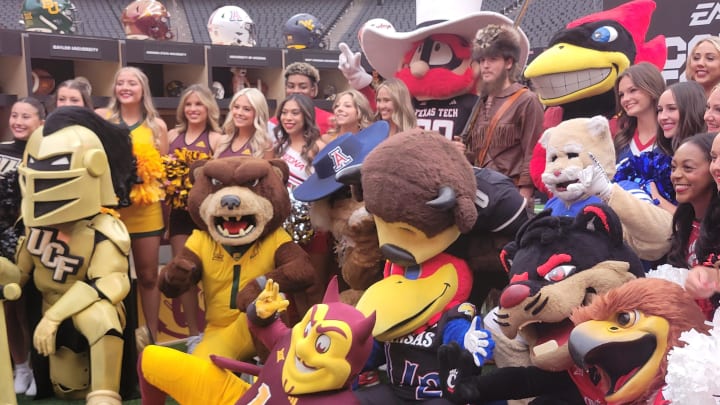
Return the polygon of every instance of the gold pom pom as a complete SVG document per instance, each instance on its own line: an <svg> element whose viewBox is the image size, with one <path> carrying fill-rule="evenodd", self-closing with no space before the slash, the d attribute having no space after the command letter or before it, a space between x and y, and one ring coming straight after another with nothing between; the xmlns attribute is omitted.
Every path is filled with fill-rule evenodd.
<svg viewBox="0 0 720 405"><path fill-rule="evenodd" d="M133 152L137 161L137 174L141 181L141 183L133 185L130 193L130 197L133 204L144 205L149 205L163 199L164 195L163 187L165 182L165 173L161 155L153 145L145 144L133 144Z"/></svg>
<svg viewBox="0 0 720 405"><path fill-rule="evenodd" d="M176 149L171 155L163 156L163 163L166 175L165 186L166 200L172 208L183 209L187 208L187 200L189 191L192 186L190 179L190 167L194 162L202 160L209 160L210 156L204 152L191 150L186 148Z"/></svg>

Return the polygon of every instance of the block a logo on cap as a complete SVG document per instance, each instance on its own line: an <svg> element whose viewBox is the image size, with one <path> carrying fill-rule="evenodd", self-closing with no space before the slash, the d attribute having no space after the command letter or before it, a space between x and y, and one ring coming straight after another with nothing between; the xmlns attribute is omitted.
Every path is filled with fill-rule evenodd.
<svg viewBox="0 0 720 405"><path fill-rule="evenodd" d="M337 146L328 153L329 158L332 160L333 170L337 173L342 169L349 165L354 161L353 157L343 152L341 144Z"/></svg>

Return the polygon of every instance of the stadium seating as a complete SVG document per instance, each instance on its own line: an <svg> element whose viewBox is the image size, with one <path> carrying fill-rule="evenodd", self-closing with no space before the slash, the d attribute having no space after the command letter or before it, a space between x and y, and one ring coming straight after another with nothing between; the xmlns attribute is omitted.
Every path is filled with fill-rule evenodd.
<svg viewBox="0 0 720 405"><path fill-rule="evenodd" d="M352 4L361 8L355 15L352 22L344 24L347 31L336 37L350 45L352 49L359 50L357 32L363 23L373 18L384 18L392 23L397 31L406 32L415 29L415 0L384 0L380 6L376 0L357 1L345 0L244 0L235 3L219 0L177 0L173 3L168 0L165 4L171 12L174 5L183 9L187 24L173 24L174 28L180 25L189 26L192 42L210 44L206 28L207 20L211 12L222 5L235 4L245 9L255 21L258 31L258 47L283 47L282 26L292 15L303 12L314 15L324 23L327 32L333 29L338 21L345 17L345 11ZM578 17L602 10L602 0L532 0L520 25L528 36L533 48L545 46L554 32ZM88 36L118 38L124 37L120 16L125 5L131 3L117 0L73 0L77 8L78 34ZM0 28L22 30L21 17L21 0L0 0ZM483 9L502 13L513 19L517 17L523 0L484 0ZM171 15L171 19L180 17ZM335 49L338 44L331 44Z"/></svg>

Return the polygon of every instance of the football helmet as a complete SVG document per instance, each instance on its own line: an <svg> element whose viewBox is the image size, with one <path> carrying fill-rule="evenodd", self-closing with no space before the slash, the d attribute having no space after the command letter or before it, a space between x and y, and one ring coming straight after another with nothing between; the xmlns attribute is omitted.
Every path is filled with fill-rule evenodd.
<svg viewBox="0 0 720 405"><path fill-rule="evenodd" d="M51 74L46 70L38 68L33 68L31 72L32 90L32 94L35 96L45 96L50 95L53 91L55 87L55 80Z"/></svg>
<svg viewBox="0 0 720 405"><path fill-rule="evenodd" d="M170 16L165 7L161 2L154 0L135 0L124 9L121 17L121 21L127 38L132 39L142 39L169 40L174 37L170 25Z"/></svg>
<svg viewBox="0 0 720 405"><path fill-rule="evenodd" d="M284 25L283 30L283 35L285 39L286 48L295 49L318 48L326 48L327 44L322 40L325 33L324 27L321 23L315 16L305 13L293 15Z"/></svg>
<svg viewBox="0 0 720 405"><path fill-rule="evenodd" d="M218 81L213 81L211 88L213 94L216 99L223 99L225 96L225 90L222 84Z"/></svg>
<svg viewBox="0 0 720 405"><path fill-rule="evenodd" d="M256 45L256 35L255 24L248 14L242 8L235 6L224 6L217 9L210 15L207 26L210 39L212 44L219 45L229 45L246 46L251 47Z"/></svg>
<svg viewBox="0 0 720 405"><path fill-rule="evenodd" d="M24 0L22 8L22 12L23 22L27 31L61 34L70 34L76 32L76 23L75 16L76 6L69 0Z"/></svg>
<svg viewBox="0 0 720 405"><path fill-rule="evenodd" d="M186 88L185 84L179 80L170 80L166 85L165 89L168 97L180 97L182 93Z"/></svg>

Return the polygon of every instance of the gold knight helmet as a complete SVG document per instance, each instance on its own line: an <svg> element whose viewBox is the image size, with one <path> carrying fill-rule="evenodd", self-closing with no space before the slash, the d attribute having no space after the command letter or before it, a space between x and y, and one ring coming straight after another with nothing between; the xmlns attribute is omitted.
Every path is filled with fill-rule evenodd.
<svg viewBox="0 0 720 405"><path fill-rule="evenodd" d="M18 169L20 176L19 181L22 194L21 212L25 226L45 226L75 221L99 213L102 207L129 206L129 190L135 178L135 163L128 129L109 123L90 110L82 107L61 107L48 116L44 126L36 130L28 140L22 162Z"/></svg>

